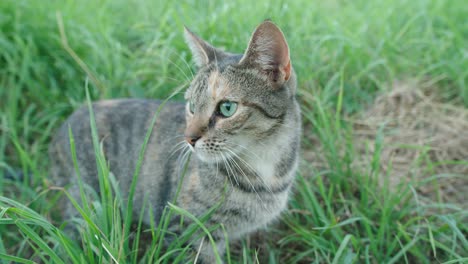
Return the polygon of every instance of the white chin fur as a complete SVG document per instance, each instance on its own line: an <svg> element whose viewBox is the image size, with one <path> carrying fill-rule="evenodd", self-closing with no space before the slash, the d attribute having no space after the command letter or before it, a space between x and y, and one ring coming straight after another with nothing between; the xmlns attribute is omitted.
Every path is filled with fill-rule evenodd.
<svg viewBox="0 0 468 264"><path fill-rule="evenodd" d="M212 152L208 152L195 148L193 150L198 159L204 162L209 163L222 163L223 161L223 156L228 159L233 155L231 155L228 153L222 153Z"/></svg>
<svg viewBox="0 0 468 264"><path fill-rule="evenodd" d="M215 163L221 161L221 155L219 155L219 156L213 153L207 153L198 149L195 149L194 152L198 159L204 162L209 163Z"/></svg>

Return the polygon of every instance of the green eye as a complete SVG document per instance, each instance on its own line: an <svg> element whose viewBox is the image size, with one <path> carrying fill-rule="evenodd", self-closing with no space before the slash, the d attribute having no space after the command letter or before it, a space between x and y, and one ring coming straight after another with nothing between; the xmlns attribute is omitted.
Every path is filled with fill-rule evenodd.
<svg viewBox="0 0 468 264"><path fill-rule="evenodd" d="M194 104L191 100L189 103L189 109L192 114L194 113L194 107L195 109Z"/></svg>
<svg viewBox="0 0 468 264"><path fill-rule="evenodd" d="M235 102L227 101L223 101L225 102L221 102L219 106L219 111L223 117L230 117L236 112L237 108L237 103Z"/></svg>

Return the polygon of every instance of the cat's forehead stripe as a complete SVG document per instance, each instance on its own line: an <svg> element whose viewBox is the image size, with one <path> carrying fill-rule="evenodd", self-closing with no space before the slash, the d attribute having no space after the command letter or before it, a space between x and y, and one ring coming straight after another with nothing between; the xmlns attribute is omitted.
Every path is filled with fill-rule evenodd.
<svg viewBox="0 0 468 264"><path fill-rule="evenodd" d="M208 78L208 84L207 91L206 91L209 96L210 94L212 98L217 101L223 99L227 94L229 90L228 87L227 83L220 73L219 71L215 70L210 73L210 74Z"/></svg>
<svg viewBox="0 0 468 264"><path fill-rule="evenodd" d="M219 73L216 69L214 72L213 70L208 78L208 89L213 99L216 99L217 91L219 84Z"/></svg>

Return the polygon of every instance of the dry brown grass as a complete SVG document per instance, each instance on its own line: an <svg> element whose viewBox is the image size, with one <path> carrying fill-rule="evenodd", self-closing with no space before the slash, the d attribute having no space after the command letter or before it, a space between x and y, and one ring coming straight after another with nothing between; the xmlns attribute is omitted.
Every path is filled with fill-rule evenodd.
<svg viewBox="0 0 468 264"><path fill-rule="evenodd" d="M360 171L369 171L376 149L376 140L379 130L383 131L382 147L380 154L380 161L379 182L383 187L384 179L388 178L388 186L392 191L401 184L411 184L422 198L432 201L454 203L466 208L468 188L468 109L444 102L436 95L437 88L429 81L423 82L410 80L394 82L385 94L381 95L363 112L347 119L353 126L352 140L357 159L353 163L354 168ZM322 151L323 147L316 135L304 135L316 146L313 151L309 150L304 151L303 156L308 163L317 168L327 168L327 163Z"/></svg>
<svg viewBox="0 0 468 264"><path fill-rule="evenodd" d="M374 144L379 129L383 124L383 146L380 157L381 170L380 175L382 179L388 174L390 188L394 188L400 184L412 184L421 195L432 200L436 199L441 202L453 202L461 205L466 204L466 193L468 193L468 110L464 108L442 102L435 93L437 89L430 82L400 81L394 83L387 93L380 95L366 111L351 119L353 126L354 147L361 156L355 166L365 167L369 164L375 151Z"/></svg>

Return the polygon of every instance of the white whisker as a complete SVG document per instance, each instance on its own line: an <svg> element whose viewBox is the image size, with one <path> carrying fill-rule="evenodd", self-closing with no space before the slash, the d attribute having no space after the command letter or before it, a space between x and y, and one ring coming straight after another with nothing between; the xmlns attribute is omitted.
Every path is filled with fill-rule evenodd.
<svg viewBox="0 0 468 264"><path fill-rule="evenodd" d="M259 198L263 205L264 203L259 194L255 188L255 187L252 183L249 178L245 173L241 167L235 160L236 159L231 158L230 159L233 163L234 166L237 167L237 168L248 182L250 186L251 186L253 191L255 192L257 197Z"/></svg>
<svg viewBox="0 0 468 264"><path fill-rule="evenodd" d="M240 144L235 143L230 141L226 141L226 146L225 150L229 151L232 154L239 158L240 158L238 154L233 151L230 147L237 148L235 147L240 147L241 149L240 151L244 154L248 155L249 158L254 158L261 159L261 157L246 147ZM253 170L254 170L252 166L249 165L249 167Z"/></svg>
<svg viewBox="0 0 468 264"><path fill-rule="evenodd" d="M233 176L235 183L236 181L237 186L239 186L239 183L235 174L235 173L230 164L229 161L226 156L225 156L221 153L220 153L225 161L226 169L231 172L232 178ZM229 177L229 173L228 171L228 175Z"/></svg>
<svg viewBox="0 0 468 264"><path fill-rule="evenodd" d="M261 159L258 155L246 147L239 144L237 144L231 141L226 141L227 146L228 148L230 144L233 147L239 147L248 152L245 154L253 154L255 157L249 155L250 158L256 158Z"/></svg>
<svg viewBox="0 0 468 264"><path fill-rule="evenodd" d="M187 145L181 152L179 155L177 162L178 164L178 174L179 178L182 176L183 170L186 164L187 163L191 153L187 146L188 146L188 143Z"/></svg>
<svg viewBox="0 0 468 264"><path fill-rule="evenodd" d="M227 168L228 168L227 163L226 165L226 160L224 156L224 154L223 156L220 152L222 159L223 163L226 168L226 171L228 175L227 176L229 180L229 181L234 188L234 185L230 176L229 171Z"/></svg>
<svg viewBox="0 0 468 264"><path fill-rule="evenodd" d="M266 182L261 175L257 173L255 169L246 161L243 159L237 154L231 150L226 148L227 152L228 151L241 162L250 170L251 170L254 175L255 176L260 179L260 180L262 183L266 188L270 194L274 194L273 193L270 187Z"/></svg>
<svg viewBox="0 0 468 264"><path fill-rule="evenodd" d="M180 53L176 52L177 53L173 53L178 56L181 61L184 62L185 66L186 66L190 73L192 78L190 79L194 79L194 77L191 66L189 64L181 55Z"/></svg>
<svg viewBox="0 0 468 264"><path fill-rule="evenodd" d="M182 68L177 64L170 59L168 57L167 60L179 70L184 76L189 83L190 83L191 80L189 76L188 77L184 70L182 70ZM190 70L190 72L192 75L193 77L193 74Z"/></svg>
<svg viewBox="0 0 468 264"><path fill-rule="evenodd" d="M188 146L184 144L187 144L185 140L183 141L182 141L178 143L172 148L170 153L169 156L170 157L182 149L186 148Z"/></svg>

